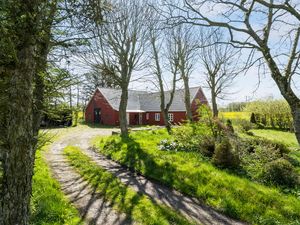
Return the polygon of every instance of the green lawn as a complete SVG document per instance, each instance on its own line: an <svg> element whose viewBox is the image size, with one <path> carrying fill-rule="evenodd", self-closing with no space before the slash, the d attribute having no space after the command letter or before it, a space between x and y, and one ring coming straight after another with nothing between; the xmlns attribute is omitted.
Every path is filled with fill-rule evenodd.
<svg viewBox="0 0 300 225"><path fill-rule="evenodd" d="M157 224L161 225L166 224L193 224L178 213L163 205L155 203L145 195L137 193L129 187L123 184L120 180L91 161L89 157L82 153L78 147L67 146L63 151L71 163L81 175L83 177L102 194L103 197L109 200L116 209L126 214L130 219L139 224Z"/></svg>
<svg viewBox="0 0 300 225"><path fill-rule="evenodd" d="M263 137L267 139L278 141L279 141L285 144L289 147L299 148L299 146L294 133L281 131L266 129L255 129L251 130L256 136Z"/></svg>
<svg viewBox="0 0 300 225"><path fill-rule="evenodd" d="M38 225L60 225L65 224L70 225L75 224L77 225L82 224L81 219L78 212L74 206L69 202L60 189L60 185L51 175L51 173L44 159L42 150L38 150L36 155L35 168L35 173L33 177L33 188L31 202L31 208L32 212L31 219L31 224ZM48 147L46 146L44 149Z"/></svg>
<svg viewBox="0 0 300 225"><path fill-rule="evenodd" d="M300 224L300 200L291 195L283 194L277 189L264 186L234 175L223 170L218 169L204 159L197 153L160 151L157 146L160 140L170 138L163 129L156 131L144 131L134 132L127 138L123 138L116 136L95 139L94 143L101 153L129 167L133 168L146 176L178 190L186 194L197 197L214 208L221 211L230 216L250 223L259 224Z"/></svg>

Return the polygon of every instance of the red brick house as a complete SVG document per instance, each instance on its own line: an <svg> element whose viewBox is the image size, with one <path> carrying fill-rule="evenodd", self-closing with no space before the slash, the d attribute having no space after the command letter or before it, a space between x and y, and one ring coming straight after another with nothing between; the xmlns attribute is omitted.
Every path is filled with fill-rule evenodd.
<svg viewBox="0 0 300 225"><path fill-rule="evenodd" d="M164 125L163 118L160 109L160 92L152 93L140 91L129 90L128 94L127 117L128 125ZM97 88L87 105L85 113L85 118L86 122L100 123L106 125L119 125L119 112L118 112L121 94L121 90L117 89L103 88ZM186 118L186 113L184 101L184 90L176 90L173 101L169 111L169 120L173 123L178 123L183 122ZM190 88L191 103L193 115L196 115L199 102L203 104L208 104L207 100L201 88L202 87ZM166 91L166 99L168 102L169 95Z"/></svg>

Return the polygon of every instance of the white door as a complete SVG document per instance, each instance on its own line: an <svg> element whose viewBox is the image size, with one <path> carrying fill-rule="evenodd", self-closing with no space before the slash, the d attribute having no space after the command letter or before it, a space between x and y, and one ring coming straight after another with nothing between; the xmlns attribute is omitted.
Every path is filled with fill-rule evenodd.
<svg viewBox="0 0 300 225"><path fill-rule="evenodd" d="M142 125L142 115L143 114L139 113L139 125Z"/></svg>

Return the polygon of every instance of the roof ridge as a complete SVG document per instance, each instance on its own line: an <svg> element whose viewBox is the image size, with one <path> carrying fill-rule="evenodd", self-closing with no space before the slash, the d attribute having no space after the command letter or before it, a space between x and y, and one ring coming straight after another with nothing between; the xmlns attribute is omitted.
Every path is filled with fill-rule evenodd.
<svg viewBox="0 0 300 225"><path fill-rule="evenodd" d="M146 94L159 93L161 92L159 91L157 91L153 92L140 90L128 89L128 91L137 92L142 92ZM103 89L116 90L121 91L121 88L117 88L103 87L97 87L97 89ZM202 88L199 84L199 86L191 87L188 88L190 89L199 88L203 89ZM178 91L184 90L184 88L179 88L181 89L175 89L175 92ZM168 92L173 91L171 90L168 90L164 91L165 93Z"/></svg>

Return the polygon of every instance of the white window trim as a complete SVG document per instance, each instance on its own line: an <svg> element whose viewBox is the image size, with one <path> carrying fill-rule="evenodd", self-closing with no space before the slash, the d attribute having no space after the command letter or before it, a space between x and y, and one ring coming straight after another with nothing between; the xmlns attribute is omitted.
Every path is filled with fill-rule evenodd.
<svg viewBox="0 0 300 225"><path fill-rule="evenodd" d="M168 113L168 121L173 122L174 120L174 114L172 113Z"/></svg>
<svg viewBox="0 0 300 225"><path fill-rule="evenodd" d="M146 113L146 120L149 120L149 113Z"/></svg>
<svg viewBox="0 0 300 225"><path fill-rule="evenodd" d="M160 113L155 113L155 121L160 121Z"/></svg>

